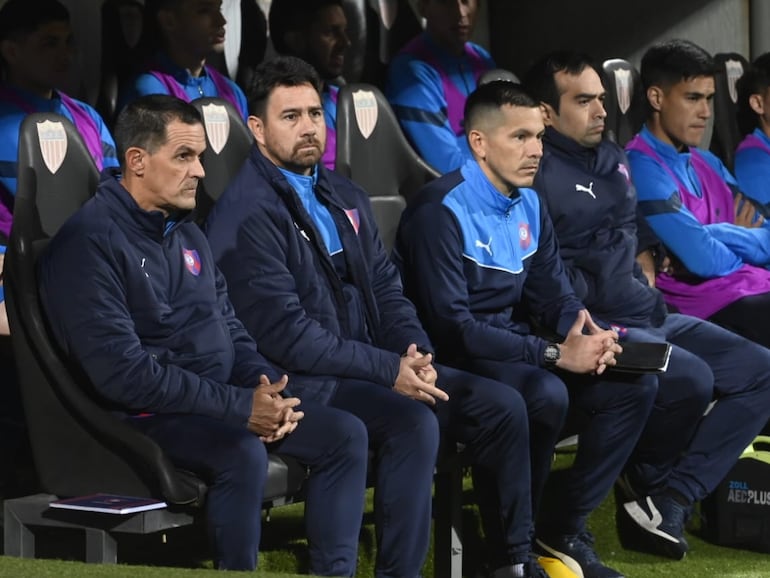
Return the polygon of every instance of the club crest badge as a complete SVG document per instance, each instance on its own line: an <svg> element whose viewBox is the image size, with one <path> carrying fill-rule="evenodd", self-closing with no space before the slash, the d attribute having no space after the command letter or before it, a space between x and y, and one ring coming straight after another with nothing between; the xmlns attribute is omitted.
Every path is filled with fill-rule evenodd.
<svg viewBox="0 0 770 578"><path fill-rule="evenodd" d="M530 245L531 241L531 237L529 225L528 223L519 223L518 233L520 246L523 249L528 249Z"/></svg>
<svg viewBox="0 0 770 578"><path fill-rule="evenodd" d="M626 114L630 107L633 91L633 79L630 70L618 69L614 71L614 75L618 105L618 106L622 114Z"/></svg>
<svg viewBox="0 0 770 578"><path fill-rule="evenodd" d="M343 209L354 230L358 236L360 225L360 219L359 212L357 208L351 209Z"/></svg>
<svg viewBox="0 0 770 578"><path fill-rule="evenodd" d="M206 132L210 145L212 151L217 155L221 153L228 139L230 128L229 118L226 110L224 106L212 103L202 106L202 113Z"/></svg>
<svg viewBox="0 0 770 578"><path fill-rule="evenodd" d="M630 174L628 168L625 164L621 163L618 163L617 171L623 175L627 183L630 183L631 179L630 178Z"/></svg>
<svg viewBox="0 0 770 578"><path fill-rule="evenodd" d="M374 92L362 90L358 90L352 93L356 122L359 130L365 139L368 139L376 126L378 117L378 108Z"/></svg>
<svg viewBox="0 0 770 578"><path fill-rule="evenodd" d="M182 250L184 262L186 268L191 274L195 276L199 276L201 269L201 262L197 251L183 248Z"/></svg>
<svg viewBox="0 0 770 578"><path fill-rule="evenodd" d="M383 26L387 30L391 29L397 16L398 10L398 0L371 0L373 7L379 16Z"/></svg>
<svg viewBox="0 0 770 578"><path fill-rule="evenodd" d="M64 127L61 122L45 121L37 124L38 139L43 160L49 171L54 175L58 171L66 155L67 147L67 139Z"/></svg>
<svg viewBox="0 0 770 578"><path fill-rule="evenodd" d="M733 103L738 103L737 82L743 74L743 67L740 61L730 59L725 62L726 75L730 97Z"/></svg>

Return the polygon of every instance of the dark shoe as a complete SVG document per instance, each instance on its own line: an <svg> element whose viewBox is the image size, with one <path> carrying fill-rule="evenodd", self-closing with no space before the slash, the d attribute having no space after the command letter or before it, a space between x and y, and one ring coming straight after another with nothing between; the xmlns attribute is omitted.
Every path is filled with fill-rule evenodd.
<svg viewBox="0 0 770 578"><path fill-rule="evenodd" d="M609 567L605 566L593 548L594 538L588 531L580 534L537 538L536 543L539 549L544 554L558 559L579 578L625 578L621 573Z"/></svg>
<svg viewBox="0 0 770 578"><path fill-rule="evenodd" d="M656 554L677 560L684 558L689 547L684 535L685 525L690 509L666 494L659 494L624 503L618 510L617 528L623 548Z"/></svg>

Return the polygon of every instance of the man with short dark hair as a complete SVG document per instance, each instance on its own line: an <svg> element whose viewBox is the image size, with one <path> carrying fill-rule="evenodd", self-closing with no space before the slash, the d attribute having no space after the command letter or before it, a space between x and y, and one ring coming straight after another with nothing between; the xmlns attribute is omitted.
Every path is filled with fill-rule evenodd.
<svg viewBox="0 0 770 578"><path fill-rule="evenodd" d="M525 78L525 84L541 102L545 122L544 155L534 185L550 213L563 261L575 292L598 319L616 326L623 336L620 342L668 342L673 345L667 370L657 376L658 392L648 421L618 486L618 528L623 545L681 560L689 550L683 528L694 504L714 489L770 416L770 351L713 324L686 315L668 314L660 292L651 286L636 260L638 252L654 246L654 237L638 246L636 197L627 158L618 144L603 138L605 90L599 72L588 56L566 50L545 55L532 66ZM703 416L714 397L717 403Z"/></svg>
<svg viewBox="0 0 770 578"><path fill-rule="evenodd" d="M528 409L534 509L541 505L536 521L537 543L546 555L559 557L576 575L592 578L619 578L623 575L601 563L586 527L587 518L611 490L645 424L657 387L654 377L603 373L615 364L617 333L599 327L573 292L560 260L551 222L531 184L542 155L543 120L538 103L518 85L507 81L495 81L478 87L465 102L465 129L472 156L462 167L425 186L402 216L394 257L400 267L407 295L414 301L439 354L464 369L507 384L523 396ZM587 416L573 466L563 474L558 492L538 504L551 465L554 448L563 427L569 405ZM548 340L535 333L529 321L530 316L561 338Z"/></svg>
<svg viewBox="0 0 770 578"><path fill-rule="evenodd" d="M710 320L770 348L770 325L765 320L770 312L770 226L741 192L733 176L712 152L698 148L710 116L717 67L712 57L700 47L686 40L672 40L654 45L643 56L639 73L647 100L646 126L626 146L640 208L650 226L665 247L671 261L671 268L657 273L656 284L670 306L683 313Z"/></svg>
<svg viewBox="0 0 770 578"><path fill-rule="evenodd" d="M347 33L347 22L342 0L273 0L270 7L269 26L273 45L279 54L295 56L304 60L314 67L323 81L322 101L327 133L326 145L322 159L323 164L330 170L334 169L336 154L336 105L340 79L345 63L345 55L351 43Z"/></svg>
<svg viewBox="0 0 770 578"><path fill-rule="evenodd" d="M375 521L378 543L375 573L378 578L417 578L429 545L431 518L431 486L441 431L450 443L466 443L474 460L474 483L490 548L488 562L495 578L542 577L542 570L531 558L531 516L528 443L525 408L519 394L504 384L433 364L432 346L410 303L403 295L398 272L389 260L377 230L365 190L319 164L326 140L319 78L312 66L295 57L281 57L258 66L249 95L250 109L249 125L256 141L249 158L208 216L207 233L216 259L226 278L237 314L261 346L267 358L291 372L294 394L355 414L365 423L375 455Z"/></svg>
<svg viewBox="0 0 770 578"><path fill-rule="evenodd" d="M311 573L327 576L354 576L361 519L367 456L367 435L362 423L352 415L308 401L302 401L286 392L287 379L258 353L255 344L233 313L222 275L216 267L204 235L188 216L194 207L197 183L205 175L200 160L206 141L201 117L193 106L166 95L152 95L135 100L119 114L115 131L121 161L122 179L115 174L102 182L95 196L64 224L40 258L40 293L54 336L67 356L83 368L98 395L130 425L152 438L177 466L194 472L207 483L206 515L217 568L233 570L255 569L259 544L262 497L268 466L266 448L293 457L308 465L306 516Z"/></svg>
<svg viewBox="0 0 770 578"><path fill-rule="evenodd" d="M0 56L4 77L0 90L0 243L9 236L12 219L12 199L16 189L19 130L22 122L27 115L34 112L52 112L64 116L76 126L99 169L118 166L113 139L99 114L89 105L66 95L58 89L66 82L72 61L72 34L68 9L57 0L8 0L0 9Z"/></svg>
<svg viewBox="0 0 770 578"><path fill-rule="evenodd" d="M463 125L463 115L465 100L476 87L481 76L496 66L486 49L470 41L480 0L419 0L419 9L426 22L425 31L412 40L394 57L389 66L385 93L404 131L417 151L424 160L442 174L461 167L469 155Z"/></svg>
<svg viewBox="0 0 770 578"><path fill-rule="evenodd" d="M145 65L146 71L138 75L118 101L121 107L140 95L155 94L169 94L188 102L201 97L218 97L230 102L245 119L247 115L246 97L238 85L212 67L206 65L207 56L213 51L222 52L224 47L226 21L221 12L222 0L147 0L145 4L143 40L149 61Z"/></svg>

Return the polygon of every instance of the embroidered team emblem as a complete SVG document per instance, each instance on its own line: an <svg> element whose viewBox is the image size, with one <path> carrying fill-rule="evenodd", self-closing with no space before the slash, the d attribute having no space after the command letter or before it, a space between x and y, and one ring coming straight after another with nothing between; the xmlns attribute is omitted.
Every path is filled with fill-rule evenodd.
<svg viewBox="0 0 770 578"><path fill-rule="evenodd" d="M622 163L618 163L617 171L623 175L628 183L630 183L631 179L630 178L630 174L627 167Z"/></svg>
<svg viewBox="0 0 770 578"><path fill-rule="evenodd" d="M211 103L203 106L202 109L206 133L212 150L217 155L221 153L228 139L230 128L229 118L226 110L224 106Z"/></svg>
<svg viewBox="0 0 770 578"><path fill-rule="evenodd" d="M343 209L354 230L358 236L360 225L360 219L359 212L357 208L350 209Z"/></svg>
<svg viewBox="0 0 770 578"><path fill-rule="evenodd" d="M737 82L743 74L743 67L740 61L730 59L725 62L725 66L728 84L729 93L733 103L737 103L738 99L737 88L736 84Z"/></svg>
<svg viewBox="0 0 770 578"><path fill-rule="evenodd" d="M378 117L378 107L373 91L358 90L352 93L356 122L358 127L364 139L368 139L376 126Z"/></svg>
<svg viewBox="0 0 770 578"><path fill-rule="evenodd" d="M626 114L626 113L630 107L633 91L633 79L630 70L616 69L614 75L618 105L618 106L622 114Z"/></svg>
<svg viewBox="0 0 770 578"><path fill-rule="evenodd" d="M615 324L610 324L610 329L614 331L618 334L619 337L624 337L627 335L628 331L626 327Z"/></svg>
<svg viewBox="0 0 770 578"><path fill-rule="evenodd" d="M201 263L198 252L195 249L191 250L183 248L182 250L185 266L190 273L195 276L199 276L201 269Z"/></svg>
<svg viewBox="0 0 770 578"><path fill-rule="evenodd" d="M528 223L519 223L518 233L520 246L523 249L528 249L530 245L531 241L531 237L529 225Z"/></svg>
<svg viewBox="0 0 770 578"><path fill-rule="evenodd" d="M67 139L64 127L61 122L45 121L37 124L38 139L43 160L50 173L55 174L61 166L67 151Z"/></svg>

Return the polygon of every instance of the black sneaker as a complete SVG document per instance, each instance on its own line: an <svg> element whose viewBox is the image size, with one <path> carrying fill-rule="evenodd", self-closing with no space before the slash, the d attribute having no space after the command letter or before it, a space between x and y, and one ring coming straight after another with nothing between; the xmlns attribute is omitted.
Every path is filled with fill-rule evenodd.
<svg viewBox="0 0 770 578"><path fill-rule="evenodd" d="M593 548L594 538L589 532L583 532L579 534L537 538L536 543L538 547L544 554L558 559L579 578L624 578L623 574L609 567L605 566Z"/></svg>
<svg viewBox="0 0 770 578"><path fill-rule="evenodd" d="M625 503L618 511L617 525L620 541L624 548L656 554L677 560L684 558L689 547L684 535L685 525L690 509L666 494L658 494Z"/></svg>

